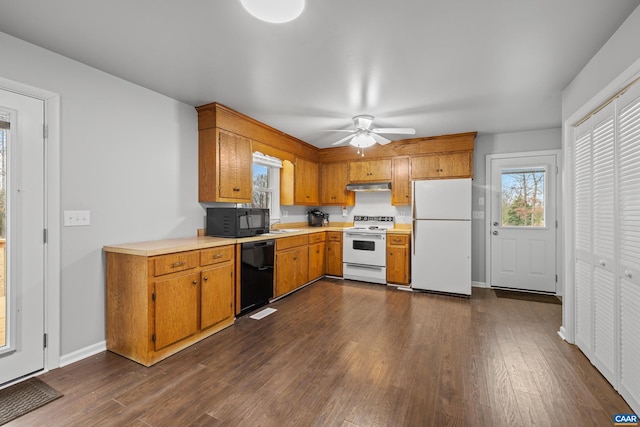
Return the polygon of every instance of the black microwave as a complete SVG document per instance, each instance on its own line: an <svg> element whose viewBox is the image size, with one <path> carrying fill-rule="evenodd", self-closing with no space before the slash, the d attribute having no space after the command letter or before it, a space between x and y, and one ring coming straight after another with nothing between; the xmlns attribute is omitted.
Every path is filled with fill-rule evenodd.
<svg viewBox="0 0 640 427"><path fill-rule="evenodd" d="M210 236L227 237L249 237L269 232L269 224L270 216L269 209L253 208L207 208L206 217L206 235Z"/></svg>

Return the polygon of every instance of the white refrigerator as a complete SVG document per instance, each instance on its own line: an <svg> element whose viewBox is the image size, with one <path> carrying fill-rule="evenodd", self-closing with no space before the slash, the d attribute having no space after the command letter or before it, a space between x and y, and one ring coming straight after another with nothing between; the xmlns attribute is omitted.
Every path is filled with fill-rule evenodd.
<svg viewBox="0 0 640 427"><path fill-rule="evenodd" d="M411 285L413 289L471 296L471 190L472 186L471 179L447 179L445 180L413 181L412 238Z"/></svg>

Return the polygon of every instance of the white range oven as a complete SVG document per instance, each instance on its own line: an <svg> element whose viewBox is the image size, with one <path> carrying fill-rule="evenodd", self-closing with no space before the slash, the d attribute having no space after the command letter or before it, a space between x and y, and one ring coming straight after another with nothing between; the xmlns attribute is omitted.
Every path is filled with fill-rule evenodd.
<svg viewBox="0 0 640 427"><path fill-rule="evenodd" d="M394 227L394 218L389 216L354 216L354 227L344 229L343 242L343 277L346 279L386 284L386 238L387 230Z"/></svg>

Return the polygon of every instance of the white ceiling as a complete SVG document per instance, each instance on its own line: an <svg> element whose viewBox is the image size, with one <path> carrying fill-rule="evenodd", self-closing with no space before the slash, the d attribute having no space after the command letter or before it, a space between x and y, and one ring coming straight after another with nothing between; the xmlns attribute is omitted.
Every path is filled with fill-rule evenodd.
<svg viewBox="0 0 640 427"><path fill-rule="evenodd" d="M349 129L353 114L371 114L377 117L373 127L414 127L419 137L471 131L494 133L560 127L561 115L561 92L638 5L640 0L309 0L301 17L288 24L268 24L255 19L241 7L240 0L0 0L0 31L9 34L192 105L219 102L317 146L326 148L345 134L318 132L323 129Z"/></svg>

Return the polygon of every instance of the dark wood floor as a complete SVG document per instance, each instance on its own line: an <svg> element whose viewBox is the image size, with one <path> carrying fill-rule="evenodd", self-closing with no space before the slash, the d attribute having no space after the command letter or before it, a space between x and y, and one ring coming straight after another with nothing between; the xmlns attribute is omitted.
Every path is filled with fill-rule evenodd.
<svg viewBox="0 0 640 427"><path fill-rule="evenodd" d="M399 291L384 286L337 280L323 280L271 305L279 311L259 321L242 316L232 327L148 369L108 351L39 377L66 395L8 425L85 426L439 426L451 425L466 426L611 426L613 414L633 412L576 347L563 342L556 333L561 323L561 305L498 298L489 289L474 289L472 299Z"/></svg>

